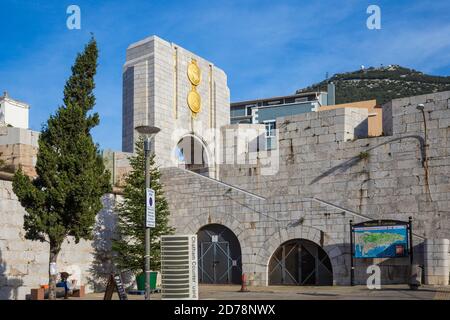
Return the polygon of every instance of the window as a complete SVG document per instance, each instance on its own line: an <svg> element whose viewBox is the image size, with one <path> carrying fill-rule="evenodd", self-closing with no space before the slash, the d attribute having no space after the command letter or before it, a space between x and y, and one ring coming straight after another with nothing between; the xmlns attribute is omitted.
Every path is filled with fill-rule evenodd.
<svg viewBox="0 0 450 320"><path fill-rule="evenodd" d="M270 101L269 100L268 105L278 105L283 103L279 100L275 100L277 101Z"/></svg>
<svg viewBox="0 0 450 320"><path fill-rule="evenodd" d="M275 149L276 135L276 122L275 120L271 120L269 121L264 121L266 132L266 150L271 150Z"/></svg>
<svg viewBox="0 0 450 320"><path fill-rule="evenodd" d="M295 99L293 98L285 98L284 101L285 104L294 103L295 103Z"/></svg>
<svg viewBox="0 0 450 320"><path fill-rule="evenodd" d="M235 117L245 116L245 106L231 106L230 114L232 118Z"/></svg>
<svg viewBox="0 0 450 320"><path fill-rule="evenodd" d="M303 97L301 98L297 98L296 97L295 102L307 102L308 100L308 98L307 97Z"/></svg>
<svg viewBox="0 0 450 320"><path fill-rule="evenodd" d="M246 114L247 116L251 116L252 115L252 111L253 107L257 107L254 105L247 105L246 108Z"/></svg>
<svg viewBox="0 0 450 320"><path fill-rule="evenodd" d="M266 132L266 137L275 137L276 133L275 131L276 129L276 122L275 120L272 120L268 121L264 121Z"/></svg>

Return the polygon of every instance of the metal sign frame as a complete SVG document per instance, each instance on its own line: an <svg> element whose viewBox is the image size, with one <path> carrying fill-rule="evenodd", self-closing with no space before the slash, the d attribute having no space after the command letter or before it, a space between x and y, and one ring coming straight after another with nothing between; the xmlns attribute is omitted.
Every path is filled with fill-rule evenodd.
<svg viewBox="0 0 450 320"><path fill-rule="evenodd" d="M350 281L350 285L353 286L354 284L354 271L355 269L354 264L355 254L354 249L355 237L354 233L355 228L362 227L372 227L395 226L406 226L407 233L407 240L408 254L404 256L398 258L409 257L411 268L413 263L413 250L412 227L412 217L409 217L408 221L392 220L384 220L380 219L367 221L356 224L353 224L353 220L350 220L350 246L351 262ZM389 257L392 258L396 258L398 257Z"/></svg>
<svg viewBox="0 0 450 320"><path fill-rule="evenodd" d="M119 300L128 300L128 297L123 285L122 279L120 274L111 273L108 281L103 300L112 300L112 296L114 292L115 290L119 296Z"/></svg>

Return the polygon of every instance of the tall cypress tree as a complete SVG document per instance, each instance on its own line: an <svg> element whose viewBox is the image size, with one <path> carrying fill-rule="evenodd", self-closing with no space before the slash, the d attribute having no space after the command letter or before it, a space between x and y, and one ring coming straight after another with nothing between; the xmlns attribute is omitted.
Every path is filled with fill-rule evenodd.
<svg viewBox="0 0 450 320"><path fill-rule="evenodd" d="M31 181L20 169L15 173L13 181L13 189L20 202L27 212L24 218L24 227L27 239L49 243L49 263L56 263L63 241L68 237L73 237L76 244L82 239L91 239L96 215L102 207L101 196L105 193L110 191L109 174L105 169L98 147L93 141L90 130L100 123L98 113L89 113L95 105L95 97L93 91L95 86L94 77L96 73L98 53L96 41L92 38L82 53L78 54L75 63L72 67L72 74L66 83L64 90L64 104L57 110L56 114L51 116L43 128L38 141L39 148L37 156L36 171L37 177ZM55 299L57 275L52 275L49 267L49 275L50 299Z"/></svg>
<svg viewBox="0 0 450 320"><path fill-rule="evenodd" d="M145 169L144 144L144 139L141 137L136 143L136 154L129 159L132 169L126 178L125 182L123 202L119 203L116 207L118 215L117 225L116 229L117 233L117 239L113 241L112 248L115 254L114 259L117 266L124 271L127 270L135 272L145 271L145 222L144 224L146 197L145 178L144 167ZM154 154L150 159L150 167L151 187L155 192L155 228L151 228L151 254L150 261L152 270L158 270L160 267L160 237L163 235L172 234L174 230L169 224L169 210L160 179L160 172L155 163Z"/></svg>

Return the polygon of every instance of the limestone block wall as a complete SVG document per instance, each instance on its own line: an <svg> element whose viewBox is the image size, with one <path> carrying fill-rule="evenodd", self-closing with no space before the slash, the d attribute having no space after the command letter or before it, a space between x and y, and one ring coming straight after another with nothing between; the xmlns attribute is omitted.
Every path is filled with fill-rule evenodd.
<svg viewBox="0 0 450 320"><path fill-rule="evenodd" d="M25 232L23 228L23 218L25 213L13 191L10 181L0 180L0 299L25 299L32 288L37 288L42 284L48 284L48 264L49 254L47 243L25 240ZM58 272L67 271L73 275L71 279L77 279L79 283L84 284L88 293L104 287L108 275L111 271L111 239L114 233L115 215L112 209L117 197L113 195L106 195L103 200L105 207L97 216L97 223L94 230L94 241L82 241L76 245L72 238L64 243L57 262Z"/></svg>
<svg viewBox="0 0 450 320"><path fill-rule="evenodd" d="M450 92L433 94L394 100L388 106L390 112L382 112L385 116L391 114L393 118L385 124L392 135L373 138L358 138L358 126L362 127L364 115L348 113L345 109L311 113L277 119L279 154L279 170L272 175L257 175L258 169L250 171L239 165L221 167L221 180L266 197L273 201L281 203L288 197L318 199L372 219L394 219L406 221L411 216L413 221L415 252L415 263L424 264L422 238L437 237L448 238L450 234L450 191L449 123L450 115L449 102ZM406 259L379 260L358 260L361 265L376 263L382 266L382 272L386 272L386 279L402 282L409 263ZM419 103L425 104L425 114L416 108ZM361 281L366 277L364 268L359 268Z"/></svg>
<svg viewBox="0 0 450 320"><path fill-rule="evenodd" d="M254 280L254 285L268 285L268 266L270 258L278 247L283 243L291 239L303 238L314 242L322 247L328 254L332 263L334 283L338 285L348 285L350 280L348 233L350 219L361 221L358 217L350 213L314 200L288 196L278 199L262 199L208 179L192 172L177 168L164 168L162 172L162 180L171 211L170 223L176 228L176 233L195 234L202 227L208 224L221 224L233 231L239 240L242 252L242 271Z"/></svg>
<svg viewBox="0 0 450 320"><path fill-rule="evenodd" d="M422 243L424 238L449 238L450 226L449 216L450 188L449 102L450 92L394 100L391 104L392 136L354 139L365 133L364 124L365 114L349 109L339 109L277 119L279 147L277 155L278 166L272 174L262 174L260 164L224 165L220 167L220 177L224 184L178 168L162 168L162 178L172 215L171 222L179 233L195 233L204 225L214 223L225 225L235 233L241 245L243 271L254 278L254 284L268 284L267 270L270 258L278 247L287 240L300 238L312 241L324 248L331 260L334 284L348 285L350 280L349 221L356 223L375 218L407 220L410 215L413 219L415 263L428 265L427 281L445 281L445 270L435 268L447 262L432 262L436 253L444 258L446 249L430 249ZM22 228L24 211L13 194L10 182L0 181L0 257L0 294L7 298L21 297L47 279L48 249L45 245L25 240ZM59 262L61 268L81 268L81 281L90 284L90 290L101 287L99 280L110 271L110 243L115 219L111 204L118 199L111 195L106 197L105 209L99 215L95 241L65 244ZM381 266L385 283L405 283L408 277L406 259L357 260L356 283L364 284L367 278L366 267L374 263ZM425 123L423 113L415 107L420 103L425 103Z"/></svg>
<svg viewBox="0 0 450 320"><path fill-rule="evenodd" d="M437 285L449 285L449 275L450 271L449 266L449 245L450 241L447 239L427 239L424 245L425 251L425 255L424 276L426 284Z"/></svg>
<svg viewBox="0 0 450 320"><path fill-rule="evenodd" d="M286 241L294 239L304 239L312 241L323 248L330 258L333 270L333 283L337 285L350 285L350 220L356 223L368 220L355 212L349 211L344 208L337 207L315 198L303 198L286 194L277 198L261 198L247 194L210 180L188 171L177 168L167 168L162 171L162 177L171 212L171 223L178 233L196 234L200 228L209 224L221 224L233 231L239 240L242 252L243 272L253 279L255 285L268 285L268 268L270 259L278 247ZM369 265L376 264L381 268L382 284L395 283L406 283L409 278L409 258L400 259L365 259L355 260L355 284L365 284L368 276L366 270ZM421 239L415 237L414 253L416 261L423 261ZM281 188L281 185L271 185L270 188ZM288 188L297 188L295 185Z"/></svg>
<svg viewBox="0 0 450 320"><path fill-rule="evenodd" d="M104 160L105 167L111 174L111 184L116 187L123 187L125 183L125 179L131 167L129 163L129 159L133 154L129 153L113 151L109 150L105 150L102 155Z"/></svg>
<svg viewBox="0 0 450 320"><path fill-rule="evenodd" d="M126 62L123 68L123 77L122 130L122 151L127 152L133 152L137 134L134 129L137 125L148 125L154 121L153 114L149 109L150 103L154 102L155 96L154 90L150 90L154 87L154 65L155 61L153 48L155 43L148 39L136 43L130 46L127 50Z"/></svg>
<svg viewBox="0 0 450 320"><path fill-rule="evenodd" d="M221 142L220 164L231 166L238 165L242 167L246 165L260 166L259 159L263 154L258 150L265 150L266 140L265 134L266 133L264 124L234 124L232 125L221 126L221 137L220 144Z"/></svg>
<svg viewBox="0 0 450 320"><path fill-rule="evenodd" d="M424 265L423 239L435 235L447 236L449 231L449 173L448 140L449 130L445 119L450 117L447 92L438 94L395 100L391 103L393 135L373 138L363 138L367 133L367 112L363 110L341 109L305 114L277 119L279 149L277 154L280 165L270 175L261 174L261 163L238 164L236 156L239 152L239 140L233 137L231 143L225 135L224 160L231 155L236 163L220 165L220 177L222 181L254 193L254 196L181 169L168 168L163 171L163 178L172 212L172 223L180 233L195 233L205 224L218 223L227 226L238 236L242 249L243 271L254 276L255 284L267 284L267 271L269 259L280 244L291 239L302 238L311 240L324 248L332 260L334 280L335 284L349 284L350 253L349 236L349 223L351 219L355 223L372 219L396 219L406 221L411 216L413 220L414 263ZM369 265L376 264L381 268L383 283L406 283L409 278L409 259L359 259L355 261L355 283L365 285L368 275L366 271ZM416 108L418 103L425 103L427 130L425 136L422 112Z"/></svg>
<svg viewBox="0 0 450 320"><path fill-rule="evenodd" d="M0 160L4 160L4 165L0 169L2 171L13 172L18 169L20 165L27 174L31 176L35 176L35 171L34 167L36 163L37 157L39 132L21 128L9 127L3 127L3 133L0 133Z"/></svg>
<svg viewBox="0 0 450 320"><path fill-rule="evenodd" d="M373 138L352 139L348 129L356 128L352 125L345 127L345 120L341 120L339 112L349 112L345 109L326 111L276 119L279 130L279 171L271 176L251 175L243 171L239 173L239 166L229 166L221 169L221 180L270 198L277 198L283 195L318 198L370 217L407 220L410 215L414 218L414 231L423 237L436 236L446 238L450 237L449 200L450 189L449 124L450 114L449 103L450 92L400 99L392 101L392 111L393 135ZM415 108L420 103L425 103L426 136L422 112Z"/></svg>
<svg viewBox="0 0 450 320"><path fill-rule="evenodd" d="M35 165L36 165L38 148L37 147L25 144L8 144L6 145L0 145L0 160L4 160L4 165L0 167L0 171L10 172L11 173L15 172L20 166L24 172L30 176L36 176Z"/></svg>
<svg viewBox="0 0 450 320"><path fill-rule="evenodd" d="M392 107L392 101L383 105L382 108L383 113L382 114L382 127L383 135L390 136L392 136L393 132L393 126Z"/></svg>
<svg viewBox="0 0 450 320"><path fill-rule="evenodd" d="M38 145L39 132L34 131L27 129L12 127L3 127L0 136L0 145L23 144L32 146L37 147Z"/></svg>

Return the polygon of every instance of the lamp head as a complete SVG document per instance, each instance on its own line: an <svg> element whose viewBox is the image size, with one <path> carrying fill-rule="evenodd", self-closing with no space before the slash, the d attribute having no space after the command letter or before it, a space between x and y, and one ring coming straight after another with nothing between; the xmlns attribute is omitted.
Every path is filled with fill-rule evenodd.
<svg viewBox="0 0 450 320"><path fill-rule="evenodd" d="M424 104L420 103L422 104L418 104L416 108L418 110L423 111L424 109Z"/></svg>
<svg viewBox="0 0 450 320"><path fill-rule="evenodd" d="M135 127L135 130L140 134L149 138L151 138L157 134L160 130L160 128L154 126L150 126L144 125L143 126L139 126Z"/></svg>

